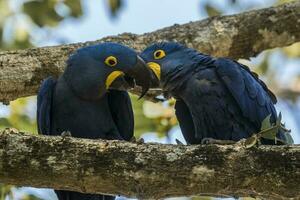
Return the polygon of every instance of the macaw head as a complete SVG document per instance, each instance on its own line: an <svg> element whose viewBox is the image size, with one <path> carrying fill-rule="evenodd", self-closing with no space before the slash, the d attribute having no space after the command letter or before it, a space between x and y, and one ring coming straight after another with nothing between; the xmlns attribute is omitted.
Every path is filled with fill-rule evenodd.
<svg viewBox="0 0 300 200"><path fill-rule="evenodd" d="M124 90L135 86L135 83L143 88L141 97L146 93L149 88L152 75L151 72L142 59L138 56L136 52L130 48L120 44L108 42L81 48L71 55L67 62L67 67L63 75L64 78L75 94L83 99L92 100L101 98L109 89Z"/></svg>
<svg viewBox="0 0 300 200"><path fill-rule="evenodd" d="M194 65L196 63L203 58L205 58L204 54L201 54L195 50L184 46L178 43L172 42L163 42L159 43L156 43L149 46L140 54L141 58L146 62L148 66L152 71L156 78L156 81L152 82L151 87L158 87L159 85L164 88L166 84L172 81L174 85L183 80L181 79L187 78L184 75L189 72L189 71Z"/></svg>

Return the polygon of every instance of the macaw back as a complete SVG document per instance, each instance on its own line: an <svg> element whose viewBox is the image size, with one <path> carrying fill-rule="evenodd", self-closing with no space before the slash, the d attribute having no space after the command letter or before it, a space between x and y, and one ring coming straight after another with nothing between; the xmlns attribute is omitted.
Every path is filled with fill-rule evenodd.
<svg viewBox="0 0 300 200"><path fill-rule="evenodd" d="M188 143L200 143L203 138L212 138L222 140L230 140L237 141L243 138L247 138L256 133L260 132L262 121L270 115L270 123L276 123L277 115L274 105L276 98L263 82L245 66L226 58L211 58L211 62L208 64L197 63L198 66L193 70L183 87L178 90L173 92L175 96L179 97L175 107L177 116L184 135ZM262 144L275 144L274 141L262 139ZM277 135L280 140L285 140L284 133L280 131ZM192 118L192 124L190 121Z"/></svg>

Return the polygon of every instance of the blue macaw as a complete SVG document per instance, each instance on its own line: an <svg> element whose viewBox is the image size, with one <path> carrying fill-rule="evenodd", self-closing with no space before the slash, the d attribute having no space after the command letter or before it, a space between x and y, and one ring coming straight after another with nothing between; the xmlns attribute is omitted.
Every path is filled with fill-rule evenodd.
<svg viewBox="0 0 300 200"><path fill-rule="evenodd" d="M63 74L56 80L51 77L46 79L42 84L39 91L37 99L37 115L38 133L48 135L59 135L64 132L70 132L73 137L96 139L98 138L105 139L130 140L133 136L134 120L131 102L128 94L125 90L130 87L133 87L135 83L143 88L143 96L149 88L151 79L151 72L143 61L134 50L116 43L102 43L96 45L85 47L78 50L68 59L66 68ZM103 200L114 199L115 197L106 195L84 194L76 192L55 190L59 200Z"/></svg>
<svg viewBox="0 0 300 200"><path fill-rule="evenodd" d="M177 118L185 139L190 144L198 144L209 139L237 141L243 138L247 138L260 131L263 120L270 116L270 124L276 123L277 115L274 105L277 101L275 96L267 87L263 81L258 78L258 75L251 71L248 67L228 58L215 58L174 42L164 42L151 45L144 50L140 55L148 65L157 81L152 81L152 87L161 87L165 95L172 96L176 99L175 109ZM286 141L284 129L280 129L277 134L277 138L281 140ZM262 139L262 144L273 144L276 140L268 140Z"/></svg>

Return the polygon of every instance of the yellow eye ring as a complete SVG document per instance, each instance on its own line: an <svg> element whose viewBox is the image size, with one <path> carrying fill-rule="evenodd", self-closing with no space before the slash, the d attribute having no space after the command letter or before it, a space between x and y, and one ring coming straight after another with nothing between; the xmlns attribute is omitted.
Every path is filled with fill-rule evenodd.
<svg viewBox="0 0 300 200"><path fill-rule="evenodd" d="M154 59L160 59L166 56L165 51L161 50L156 50L153 55L154 55Z"/></svg>
<svg viewBox="0 0 300 200"><path fill-rule="evenodd" d="M113 67L113 66L117 65L117 58L113 56L109 56L104 60L106 61L104 61L106 65Z"/></svg>

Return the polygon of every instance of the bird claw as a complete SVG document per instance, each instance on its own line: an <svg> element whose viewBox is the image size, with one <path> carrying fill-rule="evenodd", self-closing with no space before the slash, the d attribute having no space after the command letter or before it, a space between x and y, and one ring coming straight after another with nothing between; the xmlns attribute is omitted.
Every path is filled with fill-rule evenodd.
<svg viewBox="0 0 300 200"><path fill-rule="evenodd" d="M72 136L70 131L63 131L61 134L61 135L63 138L70 137Z"/></svg>
<svg viewBox="0 0 300 200"><path fill-rule="evenodd" d="M224 145L235 144L236 142L232 140L220 140L212 138L204 138L201 140L201 144L215 144Z"/></svg>
<svg viewBox="0 0 300 200"><path fill-rule="evenodd" d="M134 136L128 141L133 142L137 141L136 140L135 136Z"/></svg>
<svg viewBox="0 0 300 200"><path fill-rule="evenodd" d="M145 143L144 139L142 138L136 139L136 138L134 135L130 140L130 142L137 143L137 144L141 144Z"/></svg>
<svg viewBox="0 0 300 200"><path fill-rule="evenodd" d="M216 139L210 138L204 138L201 140L201 144L213 144L213 141Z"/></svg>

